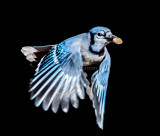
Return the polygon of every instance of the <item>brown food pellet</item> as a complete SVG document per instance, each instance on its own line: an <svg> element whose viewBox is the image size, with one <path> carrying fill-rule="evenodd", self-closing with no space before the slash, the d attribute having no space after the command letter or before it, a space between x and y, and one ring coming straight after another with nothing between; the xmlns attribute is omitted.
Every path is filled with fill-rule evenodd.
<svg viewBox="0 0 160 136"><path fill-rule="evenodd" d="M117 44L122 44L123 42L121 38L115 38L114 37L113 42Z"/></svg>

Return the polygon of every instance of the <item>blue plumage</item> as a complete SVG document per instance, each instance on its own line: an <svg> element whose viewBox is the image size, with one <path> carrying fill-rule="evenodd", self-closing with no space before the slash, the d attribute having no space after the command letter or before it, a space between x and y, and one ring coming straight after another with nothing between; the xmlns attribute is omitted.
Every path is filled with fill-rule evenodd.
<svg viewBox="0 0 160 136"><path fill-rule="evenodd" d="M83 99L85 98L85 91L86 91L93 103L93 107L95 108L95 112L97 120L97 123L102 130L105 110L105 104L108 82L109 75L110 71L111 59L106 47L107 44L114 41L113 39L117 37L111 34L111 30L105 27L96 27L92 29L87 33L84 33L70 38L56 45L52 45L39 47L23 47L21 51L26 57L30 62L36 61L37 58L41 57L40 61L36 70L36 72L30 84L31 100L35 99L35 106L37 107L41 105L46 112L50 106L52 110L55 114L58 110L60 105L64 112L68 112L69 108L70 101L73 107L78 108L79 104L78 98ZM89 66L93 64L100 64L99 70L95 71L91 79L91 87L87 77L86 79L87 74L83 70L83 66ZM40 55L43 54L45 53L45 55Z"/></svg>
<svg viewBox="0 0 160 136"><path fill-rule="evenodd" d="M103 129L103 119L105 118L103 118L105 111L105 104L107 89L110 68L110 57L108 53L103 61L100 66L100 69L93 74L91 81L92 81L92 85L91 89L94 96L93 101L93 105L95 109L95 113L97 117L97 123L99 126L99 127Z"/></svg>

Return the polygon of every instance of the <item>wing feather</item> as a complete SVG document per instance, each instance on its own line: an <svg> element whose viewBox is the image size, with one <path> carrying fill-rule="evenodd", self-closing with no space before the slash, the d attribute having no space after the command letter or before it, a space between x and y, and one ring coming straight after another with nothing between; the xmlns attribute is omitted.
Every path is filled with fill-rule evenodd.
<svg viewBox="0 0 160 136"><path fill-rule="evenodd" d="M65 89L66 91L64 93L62 98L61 99L61 107L64 112L67 113L69 109L69 100L71 91L70 90L69 92L70 88L72 77L69 77L69 78L66 84Z"/></svg>
<svg viewBox="0 0 160 136"><path fill-rule="evenodd" d="M63 42L53 47L52 48L48 53L42 58L39 64L33 79L30 84L30 88L29 92L31 92L31 100L35 99L35 106L37 107L41 105L41 102L44 110L48 110L51 105L52 112L56 113L59 108L60 103L61 107L64 112L68 112L69 108L69 104L70 100L73 107L78 108L79 102L77 95L79 98L84 99L84 86L88 86L88 83L84 76L82 69L83 64L81 55L79 45L69 45L70 42Z"/></svg>
<svg viewBox="0 0 160 136"><path fill-rule="evenodd" d="M97 120L97 123L100 128L103 129L103 124L105 109L105 104L107 89L108 81L110 70L110 62L111 64L110 55L108 54L106 54L106 56L104 60L102 62L98 71L97 71L92 75L91 82L92 84L91 89L94 97L93 98L93 107L95 108L95 112Z"/></svg>

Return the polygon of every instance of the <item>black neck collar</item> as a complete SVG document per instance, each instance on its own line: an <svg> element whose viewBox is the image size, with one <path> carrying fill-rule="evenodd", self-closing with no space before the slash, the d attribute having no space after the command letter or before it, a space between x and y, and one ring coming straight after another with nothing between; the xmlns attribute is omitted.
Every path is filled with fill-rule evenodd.
<svg viewBox="0 0 160 136"><path fill-rule="evenodd" d="M104 55L104 48L103 48L98 52L94 51L91 46L90 44L89 49L89 51L96 55L98 55L100 56Z"/></svg>

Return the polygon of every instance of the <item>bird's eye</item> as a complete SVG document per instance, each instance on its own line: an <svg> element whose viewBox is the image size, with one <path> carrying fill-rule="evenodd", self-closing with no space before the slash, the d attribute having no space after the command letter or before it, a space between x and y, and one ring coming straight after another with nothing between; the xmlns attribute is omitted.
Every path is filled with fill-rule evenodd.
<svg viewBox="0 0 160 136"><path fill-rule="evenodd" d="M96 34L99 36L103 36L103 34L101 33Z"/></svg>

